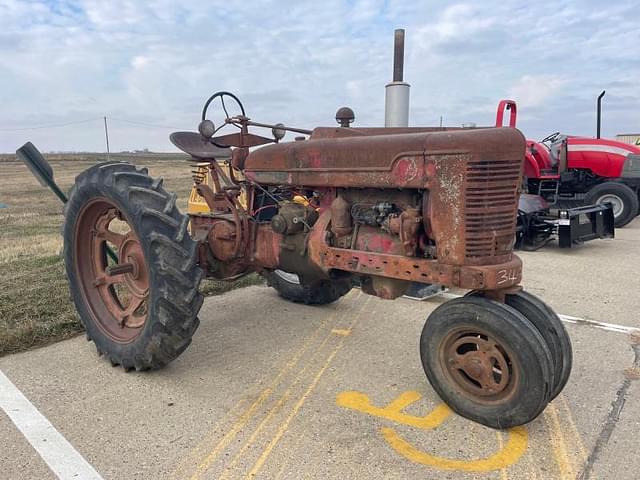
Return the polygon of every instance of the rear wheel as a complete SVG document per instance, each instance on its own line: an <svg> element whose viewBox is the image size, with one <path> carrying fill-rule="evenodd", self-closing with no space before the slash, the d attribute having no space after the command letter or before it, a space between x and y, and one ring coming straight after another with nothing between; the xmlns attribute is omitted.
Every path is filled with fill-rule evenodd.
<svg viewBox="0 0 640 480"><path fill-rule="evenodd" d="M337 280L326 280L306 281L295 274L276 269L271 271L265 271L262 274L266 279L269 286L273 287L282 298L297 303L302 303L310 305L322 305L332 303L339 299L351 290L352 286L350 280L341 279Z"/></svg>
<svg viewBox="0 0 640 480"><path fill-rule="evenodd" d="M447 302L440 306L429 316L422 333L420 343L421 360L428 379L434 389L447 404L460 415L492 428L508 428L526 423L537 417L548 403L554 381L551 354L545 341L535 327L523 316L511 307L483 297L464 297Z"/></svg>
<svg viewBox="0 0 640 480"><path fill-rule="evenodd" d="M585 204L600 204L609 203L613 206L614 221L615 227L619 228L625 226L637 216L639 209L639 200L637 194L628 186L622 183L612 182L607 182L596 185L585 196Z"/></svg>
<svg viewBox="0 0 640 480"><path fill-rule="evenodd" d="M198 287L203 274L195 262L196 245L187 232L187 219L175 206L176 196L165 191L160 180L155 180L148 176L146 169L137 170L132 164L112 162L92 167L78 176L65 209L64 240L65 263L72 297L89 339L95 342L98 352L107 356L113 365L121 365L126 369L144 370L164 366L186 349L199 323L197 315L203 300Z"/></svg>

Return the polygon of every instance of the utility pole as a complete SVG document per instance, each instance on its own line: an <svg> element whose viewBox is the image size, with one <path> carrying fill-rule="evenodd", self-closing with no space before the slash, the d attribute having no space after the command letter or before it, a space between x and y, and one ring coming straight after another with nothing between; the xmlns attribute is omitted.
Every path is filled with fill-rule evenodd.
<svg viewBox="0 0 640 480"><path fill-rule="evenodd" d="M109 138L108 133L107 118L108 117L104 116L104 125L106 142L107 156L107 161L111 160L110 159L110 155Z"/></svg>
<svg viewBox="0 0 640 480"><path fill-rule="evenodd" d="M440 128L442 128L443 124L443 117L441 114L440 119Z"/></svg>

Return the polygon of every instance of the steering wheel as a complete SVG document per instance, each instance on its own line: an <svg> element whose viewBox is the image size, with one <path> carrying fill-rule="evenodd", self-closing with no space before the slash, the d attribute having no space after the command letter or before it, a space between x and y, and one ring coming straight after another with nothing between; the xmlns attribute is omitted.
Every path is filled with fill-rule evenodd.
<svg viewBox="0 0 640 480"><path fill-rule="evenodd" d="M232 147L243 148L249 148L270 143L278 143L285 135L285 131L292 131L309 135L313 132L309 130L287 127L280 123L273 125L255 122L246 116L246 112L242 103L236 95L226 91L218 91L211 96L206 102L202 112L202 118L198 128L199 133L204 139L217 147L224 148ZM226 116L224 122L216 128L213 122L207 119L208 109L210 105L216 98L220 98L223 110ZM234 101L241 111L241 115L230 116L225 103L225 97L229 97ZM249 126L264 128L271 128L273 138L269 138L254 134L248 131ZM230 134L213 136L226 125L232 125L239 129L239 132Z"/></svg>
<svg viewBox="0 0 640 480"><path fill-rule="evenodd" d="M224 99L225 97L229 97L233 99L238 106L239 106L243 116L247 116L243 105L237 96L229 92L225 91L218 91L211 96L206 102L203 109L202 114L202 122L206 119L208 108L212 101L219 97L220 97L223 109L226 115L226 119L231 118L227 110Z"/></svg>
<svg viewBox="0 0 640 480"><path fill-rule="evenodd" d="M243 105L239 98L230 92L226 91L219 91L211 95L205 103L202 113L201 122L198 129L202 136L210 139L211 143L216 146L222 148L226 148L231 145L219 143L212 138L216 133L227 125L230 124L242 129L237 123L228 121L233 117L230 116L225 103L225 97L229 97L239 106L242 118L247 116ZM208 109L210 105L216 98L220 98L225 115L225 119L223 123L217 127L209 120L207 118Z"/></svg>
<svg viewBox="0 0 640 480"><path fill-rule="evenodd" d="M555 132L549 135L540 141L540 143L544 143L548 141L553 143L560 134L559 130L558 132Z"/></svg>

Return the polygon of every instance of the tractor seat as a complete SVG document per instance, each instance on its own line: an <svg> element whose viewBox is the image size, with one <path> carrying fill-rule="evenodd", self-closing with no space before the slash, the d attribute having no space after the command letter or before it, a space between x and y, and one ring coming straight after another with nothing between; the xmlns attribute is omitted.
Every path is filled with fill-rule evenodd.
<svg viewBox="0 0 640 480"><path fill-rule="evenodd" d="M566 143L567 135L559 135L553 143L549 147L550 160L552 168L557 168L559 163L561 162L563 156L566 155L566 147Z"/></svg>
<svg viewBox="0 0 640 480"><path fill-rule="evenodd" d="M560 142L555 142L551 144L549 149L551 165L554 167L556 167L558 163L559 159L559 155L562 144L561 140Z"/></svg>
<svg viewBox="0 0 640 480"><path fill-rule="evenodd" d="M219 147L213 144L210 140L195 132L175 132L170 135L170 140L177 148L193 157L201 159L226 159L231 158L231 148L227 147Z"/></svg>

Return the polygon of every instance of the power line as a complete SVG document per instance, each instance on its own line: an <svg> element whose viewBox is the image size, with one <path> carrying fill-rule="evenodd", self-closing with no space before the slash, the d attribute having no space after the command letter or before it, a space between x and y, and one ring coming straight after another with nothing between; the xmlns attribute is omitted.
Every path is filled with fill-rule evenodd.
<svg viewBox="0 0 640 480"><path fill-rule="evenodd" d="M190 130L182 128L173 126L151 124L149 123L130 120L114 117L108 117L111 121L122 122L135 125L142 126L150 128L166 129L173 130Z"/></svg>
<svg viewBox="0 0 640 480"><path fill-rule="evenodd" d="M106 121L107 118L112 121L120 122L149 128L178 131L181 130L191 130L188 129L172 126L154 124L110 116L108 117L99 117L61 123L40 125L29 127L5 128L0 128L0 132L5 132L24 131L44 129L64 127L74 125L98 121Z"/></svg>
<svg viewBox="0 0 640 480"><path fill-rule="evenodd" d="M17 131L36 130L41 129L56 128L79 124L102 120L102 117L96 117L98 118L93 118L82 120L56 124L52 124L35 126L30 127L8 128L0 128L0 131L6 131L10 132L13 131Z"/></svg>

